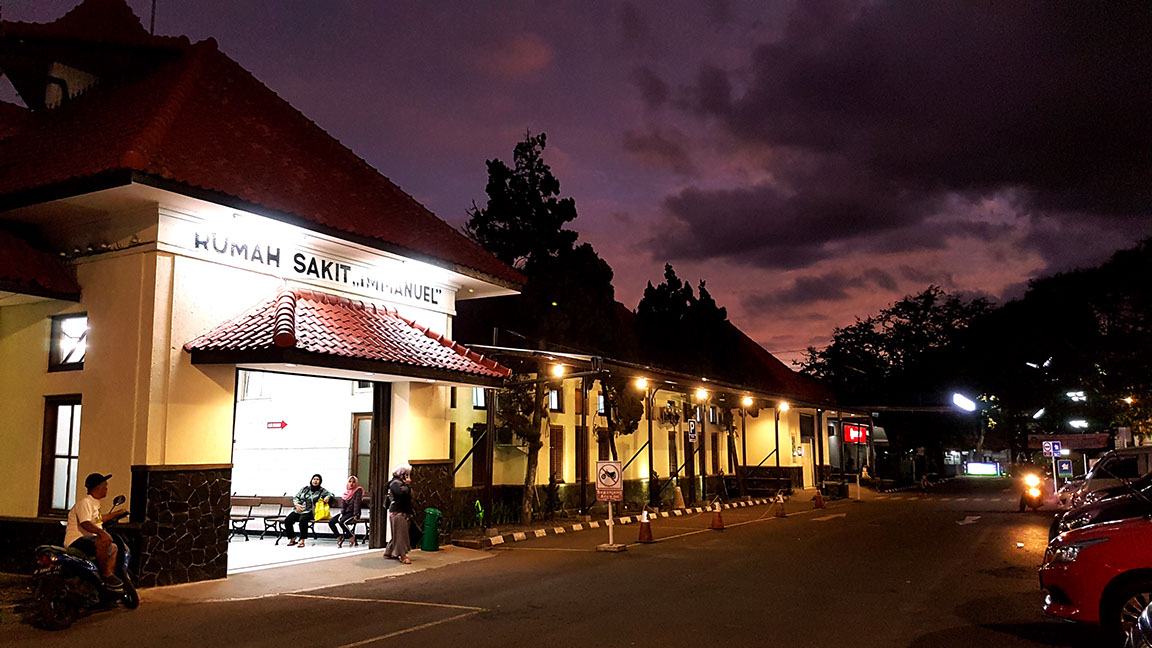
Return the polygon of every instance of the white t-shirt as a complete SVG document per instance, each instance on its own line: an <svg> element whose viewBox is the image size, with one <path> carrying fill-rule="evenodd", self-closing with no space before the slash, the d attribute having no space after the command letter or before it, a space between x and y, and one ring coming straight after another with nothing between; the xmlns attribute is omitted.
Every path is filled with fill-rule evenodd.
<svg viewBox="0 0 1152 648"><path fill-rule="evenodd" d="M100 511L100 500L88 495L77 503L68 514L64 546L67 547L82 537L95 537L94 533L89 532L79 525L84 522L91 522L102 529L102 517Z"/></svg>

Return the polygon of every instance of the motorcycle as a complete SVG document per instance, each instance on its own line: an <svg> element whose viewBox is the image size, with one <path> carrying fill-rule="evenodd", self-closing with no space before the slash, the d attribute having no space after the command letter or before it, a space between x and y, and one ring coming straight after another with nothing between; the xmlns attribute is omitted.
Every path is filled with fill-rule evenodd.
<svg viewBox="0 0 1152 648"><path fill-rule="evenodd" d="M1038 510L1043 504L1043 495L1040 487L1042 482L1041 478L1037 474L1030 473L1024 476L1024 489L1021 495L1019 503L1019 511L1023 512L1026 508L1030 508L1034 511Z"/></svg>
<svg viewBox="0 0 1152 648"><path fill-rule="evenodd" d="M34 575L33 624L45 630L65 630L74 623L82 610L106 609L121 604L128 609L136 609L140 599L127 571L131 555L123 536L109 531L118 550L115 574L124 584L118 588L111 588L103 582L96 561L77 550L58 546L42 545L35 550L36 569ZM116 507L124 503L125 497L120 495L113 499L113 513ZM105 525L113 525L116 520L111 520Z"/></svg>

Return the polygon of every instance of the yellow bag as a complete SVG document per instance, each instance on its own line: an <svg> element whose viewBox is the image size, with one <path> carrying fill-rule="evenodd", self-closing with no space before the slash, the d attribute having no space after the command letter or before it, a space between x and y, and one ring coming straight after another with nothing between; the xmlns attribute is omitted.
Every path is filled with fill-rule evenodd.
<svg viewBox="0 0 1152 648"><path fill-rule="evenodd" d="M326 520L330 518L330 507L328 503L321 499L316 502L314 513L314 520L320 521L321 520Z"/></svg>

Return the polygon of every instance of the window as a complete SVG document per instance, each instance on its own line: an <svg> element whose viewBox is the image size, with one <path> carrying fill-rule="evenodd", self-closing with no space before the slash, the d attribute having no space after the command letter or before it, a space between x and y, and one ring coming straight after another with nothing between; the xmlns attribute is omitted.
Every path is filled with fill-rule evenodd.
<svg viewBox="0 0 1152 648"><path fill-rule="evenodd" d="M555 476L556 482L564 482L564 431L562 426L551 426L549 432L550 460L550 477Z"/></svg>
<svg viewBox="0 0 1152 648"><path fill-rule="evenodd" d="M372 422L372 413L367 413L353 414L352 447L352 459L350 473L358 478L360 486L368 493L370 485L370 457Z"/></svg>
<svg viewBox="0 0 1152 648"><path fill-rule="evenodd" d="M354 393L366 391L372 389L372 381L367 381L358 380L354 382Z"/></svg>
<svg viewBox="0 0 1152 648"><path fill-rule="evenodd" d="M449 392L450 400L450 409L457 409L457 387L453 386L454 387L450 387L450 394Z"/></svg>
<svg viewBox="0 0 1152 648"><path fill-rule="evenodd" d="M269 375L264 372L250 371L242 371L241 378L242 387L240 400L245 400L266 399L271 397L267 383L267 376Z"/></svg>
<svg viewBox="0 0 1152 648"><path fill-rule="evenodd" d="M672 430L668 434L669 475L670 478L675 477L679 468L678 461L678 457L676 431Z"/></svg>
<svg viewBox="0 0 1152 648"><path fill-rule="evenodd" d="M485 388L473 388L473 409L487 409L486 396Z"/></svg>
<svg viewBox="0 0 1152 648"><path fill-rule="evenodd" d="M49 357L49 371L61 371L82 369L86 353L88 326L88 319L86 314L53 317L51 328L51 343Z"/></svg>
<svg viewBox="0 0 1152 648"><path fill-rule="evenodd" d="M576 479L578 482L583 479L586 479L589 472L589 436L588 431L585 427L577 426L576 429L577 440L576 445Z"/></svg>
<svg viewBox="0 0 1152 648"><path fill-rule="evenodd" d="M596 430L598 450L598 461L606 461L610 459L609 431L605 428L600 428Z"/></svg>
<svg viewBox="0 0 1152 648"><path fill-rule="evenodd" d="M457 436L457 426L456 422L449 422L449 460L455 470L457 460L456 462L457 452L456 448Z"/></svg>
<svg viewBox="0 0 1152 648"><path fill-rule="evenodd" d="M583 388L578 388L575 393L574 402L574 412L576 415L580 415L584 413L585 406L585 402L587 398L587 394Z"/></svg>
<svg viewBox="0 0 1152 648"><path fill-rule="evenodd" d="M481 437L487 431L486 423L476 423L470 427L472 444L476 444L476 448L470 458L472 466L472 487L487 485L488 480L488 460L492 455L492 441L490 437L477 444Z"/></svg>
<svg viewBox="0 0 1152 648"><path fill-rule="evenodd" d="M604 415L606 412L605 398L603 394L597 394L597 414Z"/></svg>
<svg viewBox="0 0 1152 648"><path fill-rule="evenodd" d="M549 392L549 410L553 412L563 412L563 397L562 392L558 389L551 389Z"/></svg>
<svg viewBox="0 0 1152 648"><path fill-rule="evenodd" d="M41 514L66 514L76 500L77 490L77 473L81 420L81 398L77 396L50 397L46 399L44 439L41 476L39 509Z"/></svg>
<svg viewBox="0 0 1152 648"><path fill-rule="evenodd" d="M712 434L711 437L712 465L712 470L713 474L720 474L720 467L719 434Z"/></svg>
<svg viewBox="0 0 1152 648"><path fill-rule="evenodd" d="M716 424L717 410L715 406L708 407L708 422L711 424Z"/></svg>

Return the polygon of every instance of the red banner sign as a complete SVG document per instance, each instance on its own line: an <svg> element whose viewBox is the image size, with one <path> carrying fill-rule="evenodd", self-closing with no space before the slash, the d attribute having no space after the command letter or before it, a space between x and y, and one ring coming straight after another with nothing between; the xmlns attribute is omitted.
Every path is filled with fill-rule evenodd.
<svg viewBox="0 0 1152 648"><path fill-rule="evenodd" d="M868 426L862 425L844 423L843 428L845 442L852 443L866 443L869 431Z"/></svg>

